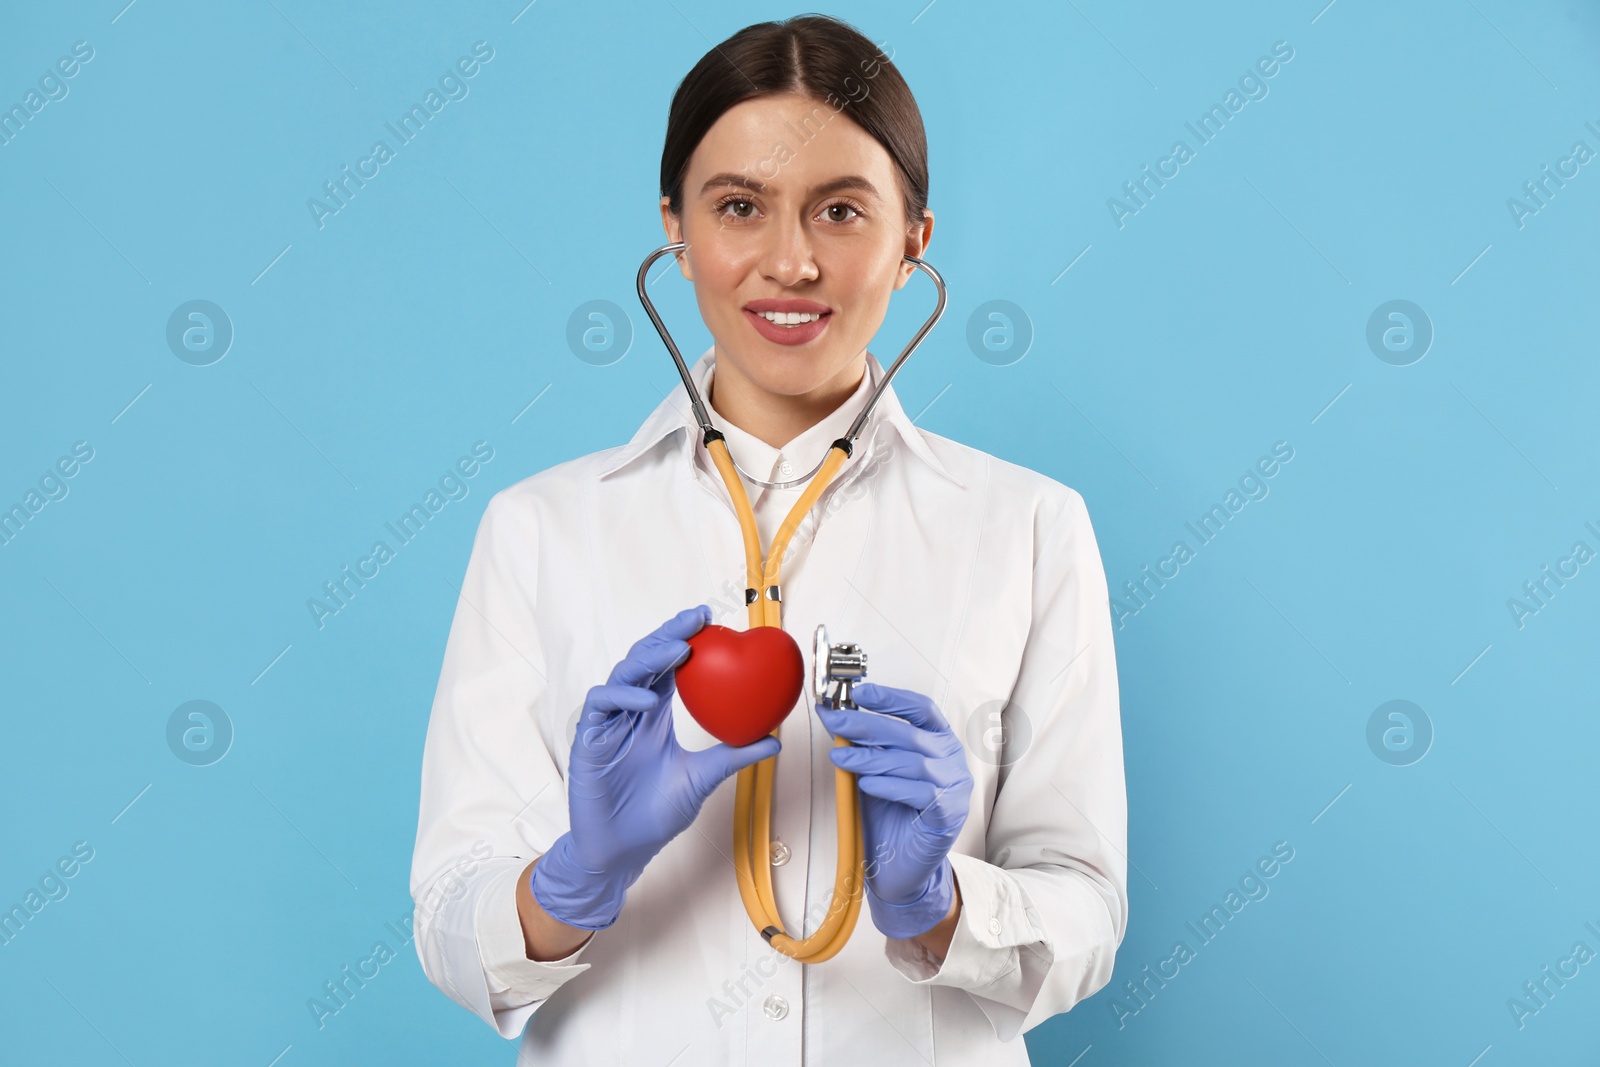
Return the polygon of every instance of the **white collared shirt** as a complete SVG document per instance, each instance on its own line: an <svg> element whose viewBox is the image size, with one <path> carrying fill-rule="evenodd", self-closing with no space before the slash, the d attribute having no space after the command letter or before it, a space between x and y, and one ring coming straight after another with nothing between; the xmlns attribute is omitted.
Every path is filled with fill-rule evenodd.
<svg viewBox="0 0 1600 1067"><path fill-rule="evenodd" d="M583 698L640 639L683 608L707 602L720 625L746 627L744 556L737 518L680 389L661 403L627 444L563 462L503 490L490 501L478 530L449 637L424 749L419 827L411 875L417 950L429 980L508 1039L522 1035L518 1064L709 1063L793 1067L868 1061L875 1067L1027 1064L1021 1034L1106 985L1127 924L1126 813L1118 683L1104 569L1082 496L1048 477L914 427L889 386L874 408L850 457L796 532L782 569L783 624L809 660L816 624L867 652L870 680L927 694L963 740L974 783L970 814L950 856L964 905L945 959L877 932L864 905L851 942L830 962L803 966L769 948L744 913L731 862L732 780L709 797L694 825L664 847L630 889L619 921L559 962L528 960L514 900L520 872L568 828L565 770ZM804 694L781 727L774 795L772 872L777 906L791 936L809 935L825 915L836 876L833 743ZM745 471L771 482L806 473L845 431L885 372L870 353L861 386L838 410L779 450L710 414ZM747 483L765 548L802 488L760 491ZM690 750L716 743L673 697L676 736ZM691 369L703 396L714 364L708 350Z"/></svg>

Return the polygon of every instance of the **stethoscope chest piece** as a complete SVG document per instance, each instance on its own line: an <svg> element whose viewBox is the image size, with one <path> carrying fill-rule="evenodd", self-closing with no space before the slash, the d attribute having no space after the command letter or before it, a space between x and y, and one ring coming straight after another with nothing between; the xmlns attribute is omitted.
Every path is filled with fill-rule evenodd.
<svg viewBox="0 0 1600 1067"><path fill-rule="evenodd" d="M818 624L814 634L812 680L814 702L826 707L853 709L857 707L850 694L853 684L865 678L867 673L867 655L856 643L830 644L825 624Z"/></svg>

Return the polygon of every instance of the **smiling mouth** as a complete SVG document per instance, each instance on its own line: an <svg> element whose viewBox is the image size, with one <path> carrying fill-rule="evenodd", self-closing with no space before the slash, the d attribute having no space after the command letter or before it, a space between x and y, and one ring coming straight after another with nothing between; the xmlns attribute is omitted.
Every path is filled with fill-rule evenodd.
<svg viewBox="0 0 1600 1067"><path fill-rule="evenodd" d="M765 311L753 313L773 324L784 327L793 327L819 321L823 317L823 313Z"/></svg>
<svg viewBox="0 0 1600 1067"><path fill-rule="evenodd" d="M771 343L789 347L803 346L813 342L828 330L833 314L832 310L822 305L814 305L810 310L756 310L746 307L743 311L755 332Z"/></svg>

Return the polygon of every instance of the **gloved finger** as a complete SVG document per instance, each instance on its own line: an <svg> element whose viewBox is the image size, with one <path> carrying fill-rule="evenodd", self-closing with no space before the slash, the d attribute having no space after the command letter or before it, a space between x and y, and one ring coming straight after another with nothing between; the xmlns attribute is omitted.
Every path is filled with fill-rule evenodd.
<svg viewBox="0 0 1600 1067"><path fill-rule="evenodd" d="M830 752L830 757L835 765L858 776L889 775L941 784L937 768L925 755L895 749L882 749L851 747L835 747Z"/></svg>
<svg viewBox="0 0 1600 1067"><path fill-rule="evenodd" d="M629 686L654 691L658 688L662 678L668 676L689 657L690 649L684 640L663 637L649 638L633 647L625 658L615 665L608 678L608 684Z"/></svg>
<svg viewBox="0 0 1600 1067"><path fill-rule="evenodd" d="M625 686L595 686L589 692L579 718L572 745L571 758L593 768L606 766L626 755L642 716L655 705L654 699L647 691Z"/></svg>
<svg viewBox="0 0 1600 1067"><path fill-rule="evenodd" d="M644 688L656 685L662 675L680 665L690 652L686 641L710 621L710 608L704 604L680 612L650 634L635 643L624 658L614 667L608 680L612 684L629 685Z"/></svg>
<svg viewBox="0 0 1600 1067"><path fill-rule="evenodd" d="M952 734L938 733L917 727L903 719L870 711L826 708L819 705L817 709L818 716L830 733L861 745L900 749L935 757L948 756L960 743Z"/></svg>
<svg viewBox="0 0 1600 1067"><path fill-rule="evenodd" d="M890 775L879 774L859 777L857 782L861 792L886 800L905 804L918 812L922 812L935 802L940 790L931 783Z"/></svg>
<svg viewBox="0 0 1600 1067"><path fill-rule="evenodd" d="M963 788L959 785L942 787L929 783L888 775L873 775L857 778L861 791L873 796L905 804L917 813L911 824L913 830L936 837L952 837L960 831L970 812L970 788Z"/></svg>
<svg viewBox="0 0 1600 1067"><path fill-rule="evenodd" d="M587 694L580 719L580 729L600 726L617 716L619 712L641 713L653 709L659 701L647 690L623 684L607 683L592 687Z"/></svg>
<svg viewBox="0 0 1600 1067"><path fill-rule="evenodd" d="M698 752L687 753L686 758L691 784L697 796L706 798L726 779L746 767L778 754L781 748L779 739L770 735L748 745L736 746L720 743Z"/></svg>
<svg viewBox="0 0 1600 1067"><path fill-rule="evenodd" d="M938 732L950 732L949 724L932 700L915 691L864 682L854 686L852 691L855 702L863 708L904 719L917 727Z"/></svg>
<svg viewBox="0 0 1600 1067"><path fill-rule="evenodd" d="M592 770L601 770L623 759L631 749L638 733L632 722L639 717L639 713L622 712L596 725L580 724L574 739L570 757L575 768L579 763Z"/></svg>

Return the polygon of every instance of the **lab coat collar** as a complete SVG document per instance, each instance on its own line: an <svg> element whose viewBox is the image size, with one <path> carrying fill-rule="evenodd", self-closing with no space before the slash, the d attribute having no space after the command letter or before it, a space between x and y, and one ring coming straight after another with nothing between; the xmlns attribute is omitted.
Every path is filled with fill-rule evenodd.
<svg viewBox="0 0 1600 1067"><path fill-rule="evenodd" d="M699 447L700 432L685 391L675 387L647 418L629 442L619 450L598 475L603 478L626 466L649 451L656 445L682 431L681 439ZM892 382L876 404L856 443L858 451L869 439L875 427L885 423L898 434L910 451L937 473L959 487L964 485L941 462L900 405ZM690 376L704 398L706 383L714 364L714 346L704 353L690 368ZM875 356L869 351L866 355L867 369L873 389L881 380L885 370ZM712 415L714 424L719 417Z"/></svg>

